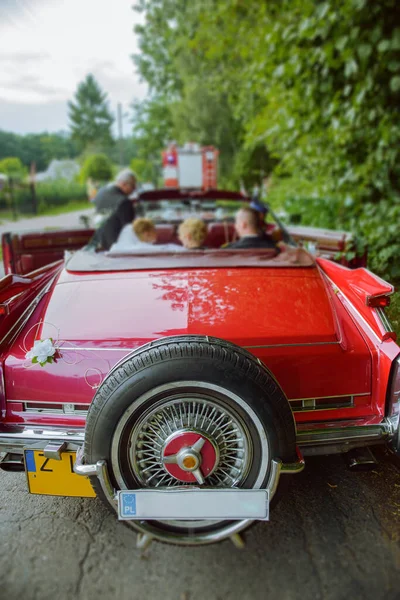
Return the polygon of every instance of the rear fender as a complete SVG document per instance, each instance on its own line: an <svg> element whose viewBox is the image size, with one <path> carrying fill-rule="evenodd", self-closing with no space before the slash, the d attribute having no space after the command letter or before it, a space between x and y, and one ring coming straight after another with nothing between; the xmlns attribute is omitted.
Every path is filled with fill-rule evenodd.
<svg viewBox="0 0 400 600"><path fill-rule="evenodd" d="M4 378L3 374L5 358L9 347L36 307L63 266L63 261L59 261L41 268L23 277L9 274L0 280L0 420L5 418L5 412L6 408Z"/></svg>
<svg viewBox="0 0 400 600"><path fill-rule="evenodd" d="M63 265L63 261L57 261L22 277L17 275L13 275L9 274L0 280L0 358L2 359L10 344L24 324L45 293L57 274L61 271Z"/></svg>
<svg viewBox="0 0 400 600"><path fill-rule="evenodd" d="M389 339L396 340L396 334L384 313L384 307L390 304L390 296L394 291L393 286L364 268L360 268L352 270L322 258L317 258L317 263L332 286L335 293L342 297L345 302L350 304L364 323L381 342Z"/></svg>

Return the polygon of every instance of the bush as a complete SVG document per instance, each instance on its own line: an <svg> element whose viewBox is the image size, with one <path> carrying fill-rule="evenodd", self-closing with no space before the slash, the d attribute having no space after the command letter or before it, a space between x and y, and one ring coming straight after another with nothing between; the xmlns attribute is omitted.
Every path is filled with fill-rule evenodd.
<svg viewBox="0 0 400 600"><path fill-rule="evenodd" d="M75 182L68 182L64 180L58 180L60 181L55 181L38 184L36 187L36 193L38 205L43 207L58 206L64 205L73 200L87 200L86 185Z"/></svg>
<svg viewBox="0 0 400 600"><path fill-rule="evenodd" d="M38 183L35 188L37 205L39 208L39 212L43 212L47 208L53 206L60 206L68 204L71 200L86 200L86 186L79 183L62 180ZM13 192L14 198L18 213L25 214L33 214L33 205L31 189L27 186L22 187L15 187ZM5 189L0 192L0 206L4 207L8 206L10 209L10 198L8 190Z"/></svg>
<svg viewBox="0 0 400 600"><path fill-rule="evenodd" d="M113 176L113 166L109 158L104 154L95 154L87 157L85 160L79 177L81 182L86 182L89 178L97 183L110 181Z"/></svg>
<svg viewBox="0 0 400 600"><path fill-rule="evenodd" d="M20 159L15 157L8 157L0 160L0 172L10 177L17 178L15 179L22 178L26 174L26 170L23 165Z"/></svg>

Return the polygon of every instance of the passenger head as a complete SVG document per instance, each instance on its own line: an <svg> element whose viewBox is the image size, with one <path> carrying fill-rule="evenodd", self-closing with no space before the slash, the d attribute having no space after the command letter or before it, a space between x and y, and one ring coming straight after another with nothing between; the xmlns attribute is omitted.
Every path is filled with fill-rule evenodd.
<svg viewBox="0 0 400 600"><path fill-rule="evenodd" d="M120 171L115 179L115 183L121 190L127 196L131 195L136 188L136 177L133 171L129 169L125 169Z"/></svg>
<svg viewBox="0 0 400 600"><path fill-rule="evenodd" d="M133 230L137 237L141 242L152 244L156 242L157 236L155 226L151 219L145 218L138 218L133 221L132 226Z"/></svg>
<svg viewBox="0 0 400 600"><path fill-rule="evenodd" d="M206 238L207 234L207 228L205 223L201 219L195 218L188 218L180 224L178 231L178 236L182 244L185 248L192 249L200 248Z"/></svg>
<svg viewBox="0 0 400 600"><path fill-rule="evenodd" d="M259 215L257 211L247 206L242 208L236 213L235 222L235 228L240 238L249 235L255 235L260 233L260 220Z"/></svg>

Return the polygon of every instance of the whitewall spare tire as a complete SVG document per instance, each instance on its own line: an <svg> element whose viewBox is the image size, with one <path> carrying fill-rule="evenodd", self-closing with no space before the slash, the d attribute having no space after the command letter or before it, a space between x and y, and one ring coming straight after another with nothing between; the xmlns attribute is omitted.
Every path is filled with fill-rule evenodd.
<svg viewBox="0 0 400 600"><path fill-rule="evenodd" d="M262 488L268 480L273 459L291 462L296 460L294 420L288 401L273 376L261 362L248 352L229 342L204 336L185 335L164 338L141 347L126 357L110 372L97 392L88 412L84 451L86 464L93 464L100 460L106 461L112 485L116 490L186 486ZM161 541L179 544L201 544L219 541L247 527L251 521L128 521L128 525ZM92 482L98 496L114 511L116 502L105 494L97 478L93 477Z"/></svg>

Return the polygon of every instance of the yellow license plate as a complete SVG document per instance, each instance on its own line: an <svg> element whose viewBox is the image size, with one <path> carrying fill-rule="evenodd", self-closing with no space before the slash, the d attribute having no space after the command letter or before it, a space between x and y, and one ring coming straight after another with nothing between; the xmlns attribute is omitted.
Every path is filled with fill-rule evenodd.
<svg viewBox="0 0 400 600"><path fill-rule="evenodd" d="M89 497L95 497L95 493L92 488L88 477L81 476L74 473L73 468L77 454L73 451L65 451L61 453L61 460L46 458L42 450L24 449L25 461L25 467L27 478L29 492L33 494L38 494L60 496Z"/></svg>

